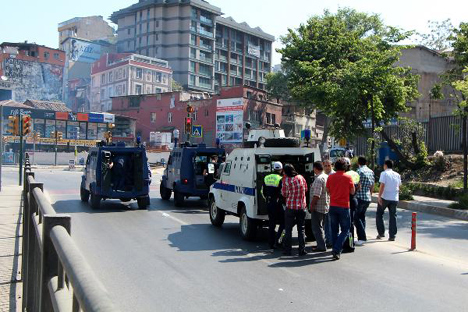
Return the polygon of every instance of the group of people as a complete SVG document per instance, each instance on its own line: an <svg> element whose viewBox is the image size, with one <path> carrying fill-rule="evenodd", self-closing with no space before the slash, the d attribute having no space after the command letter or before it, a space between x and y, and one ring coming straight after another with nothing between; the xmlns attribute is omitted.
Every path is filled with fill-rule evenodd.
<svg viewBox="0 0 468 312"><path fill-rule="evenodd" d="M311 214L312 231L316 240L316 246L312 247L312 252L325 252L328 248L332 248L332 255L335 260L339 260L342 252L354 250L354 245L362 245L367 241L366 230L366 212L371 202L375 182L374 173L367 165L366 157L358 157L359 170L352 170L349 158L339 158L334 165L328 160L313 163L314 179L309 188L303 176L297 173L293 165L287 164L283 167L282 162L275 162L273 166L274 172L264 178L263 195L268 205L269 227L269 248L276 249L282 245L285 255L292 255L291 239L293 226L297 225L300 257L307 254L305 243L305 221L307 209ZM383 218L385 209L389 209L389 240L394 241L397 233L396 210L399 198L399 190L401 183L400 175L393 170L393 163L390 159L384 163L384 171L380 174L376 222L378 234L377 239L385 238L385 228ZM309 203L307 203L306 191L310 192ZM355 243L355 231L358 236ZM278 223L279 229L275 231Z"/></svg>

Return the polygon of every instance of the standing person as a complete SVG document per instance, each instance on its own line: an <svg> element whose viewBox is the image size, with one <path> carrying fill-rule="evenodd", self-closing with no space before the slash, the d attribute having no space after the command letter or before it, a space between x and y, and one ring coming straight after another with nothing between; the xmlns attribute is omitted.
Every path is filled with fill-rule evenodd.
<svg viewBox="0 0 468 312"><path fill-rule="evenodd" d="M390 160L386 160L384 164L384 172L381 173L379 181L380 182L380 186L378 198L378 205L376 215L376 222L378 233L377 239L382 239L385 235L385 227L383 219L383 215L387 207L389 210L389 241L394 241L397 233L397 224L396 220L397 212L397 206L399 199L399 192L401 184L401 176L393 170L393 162Z"/></svg>
<svg viewBox="0 0 468 312"><path fill-rule="evenodd" d="M307 205L306 200L307 183L303 176L299 175L291 164L286 164L284 167L284 174L281 193L284 198L286 203L285 220L285 236L283 244L285 249L283 254L290 256L292 247L291 245L292 233L292 229L296 223L297 225L298 236L299 244L299 255L302 256L308 254L305 250L305 235L304 228Z"/></svg>
<svg viewBox="0 0 468 312"><path fill-rule="evenodd" d="M324 226L326 245L327 249L332 247L331 228L331 224L330 219L328 213L325 215ZM328 159L323 161L324 173L328 176L335 173L332 162Z"/></svg>
<svg viewBox="0 0 468 312"><path fill-rule="evenodd" d="M330 199L326 187L328 176L324 173L322 162L318 161L313 164L315 179L311 186L310 193L311 202L310 207L312 230L317 242L317 246L312 248L312 251L317 252L326 251L325 235L324 230L324 222L329 209L329 205Z"/></svg>
<svg viewBox="0 0 468 312"><path fill-rule="evenodd" d="M360 177L360 182L359 187L356 192L356 196L358 203L354 218L354 222L356 229L358 240L355 245L362 246L367 239L365 230L366 226L366 212L372 200L372 191L373 191L375 182L374 173L371 169L367 167L367 159L361 155L358 159L359 170L357 171Z"/></svg>
<svg viewBox="0 0 468 312"><path fill-rule="evenodd" d="M345 242L345 248L347 252L354 251L354 239L355 235L354 226L354 219L358 204L358 201L355 194L351 194L350 197L350 232L352 237L347 246ZM352 178L354 185L356 191L359 188L360 178L359 174L351 168L351 161L350 159L346 157L345 159L346 163L346 174L348 175Z"/></svg>
<svg viewBox="0 0 468 312"><path fill-rule="evenodd" d="M281 175L283 167L281 162L275 162L273 165L274 172L264 177L264 182L262 188L262 194L266 201L267 205L268 212L269 234L269 245L270 249L275 249L278 245L278 240L280 236L284 229L284 212L282 206L282 198L281 194L282 182L282 177ZM279 226L278 233L275 232L277 223Z"/></svg>
<svg viewBox="0 0 468 312"><path fill-rule="evenodd" d="M204 169L203 174L205 180L205 184L209 187L215 182L215 178L217 174L218 166L219 168L218 160L218 156L213 154L210 158L210 162L206 164L206 168Z"/></svg>
<svg viewBox="0 0 468 312"><path fill-rule="evenodd" d="M329 215L331 223L332 233L333 252L332 252L334 260L339 260L343 248L344 240L348 237L350 229L350 195L355 194L355 187L352 178L348 175L345 174L346 166L346 162L342 157L336 161L335 166L336 173L329 176L326 184L330 197L330 204ZM338 236L339 228L341 228L341 231Z"/></svg>

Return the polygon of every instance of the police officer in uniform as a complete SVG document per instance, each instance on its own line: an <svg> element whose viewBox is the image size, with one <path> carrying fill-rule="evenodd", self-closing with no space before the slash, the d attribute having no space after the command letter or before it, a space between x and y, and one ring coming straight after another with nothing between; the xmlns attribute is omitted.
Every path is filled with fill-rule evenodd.
<svg viewBox="0 0 468 312"><path fill-rule="evenodd" d="M264 178L264 182L262 188L262 194L265 199L267 204L269 224L269 245L271 249L277 249L278 241L284 229L284 211L282 206L283 200L281 195L282 181L282 172L283 166L281 162L274 162L273 166L274 172L268 175ZM278 233L275 232L276 226L278 223L279 225Z"/></svg>

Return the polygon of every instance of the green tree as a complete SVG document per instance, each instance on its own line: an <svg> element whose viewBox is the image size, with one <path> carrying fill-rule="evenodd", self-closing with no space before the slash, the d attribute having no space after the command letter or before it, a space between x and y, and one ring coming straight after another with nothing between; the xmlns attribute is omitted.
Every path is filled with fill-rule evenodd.
<svg viewBox="0 0 468 312"><path fill-rule="evenodd" d="M414 168L418 165L413 163L400 152L398 146L381 127L391 120L398 117L398 113L407 111L406 103L412 101L419 96L417 89L418 77L412 74L410 68L395 67L394 65L399 59L402 46L395 44L411 36L411 32L404 32L396 28L384 25L378 15L361 13L351 9L341 9L335 14L326 11L320 16L314 16L296 30L289 29L287 35L281 38L285 48L278 50L282 55L282 62L288 73L288 85L294 99L308 106L318 108L331 118L330 132L334 137L350 139L367 133L364 124L367 120L371 121L372 133L378 130L408 167ZM374 162L375 140L372 134L371 158Z"/></svg>
<svg viewBox="0 0 468 312"><path fill-rule="evenodd" d="M267 85L266 85L268 93L277 100L278 104L280 100L289 101L291 97L288 86L288 80L286 74L282 72L278 72L276 73L268 73L266 77Z"/></svg>
<svg viewBox="0 0 468 312"><path fill-rule="evenodd" d="M173 78L171 82L172 86L172 91L182 91L183 89L183 87L175 80Z"/></svg>
<svg viewBox="0 0 468 312"><path fill-rule="evenodd" d="M449 37L453 50L446 56L453 59L453 68L442 75L442 84L449 87L453 90L448 97L457 103L457 108L454 112L454 114L462 119L462 146L464 157L464 177L463 181L464 187L464 191L468 192L468 152L467 131L468 111L467 100L468 94L466 88L466 70L468 67L468 23L460 23L458 28L453 29L451 36Z"/></svg>
<svg viewBox="0 0 468 312"><path fill-rule="evenodd" d="M423 34L418 34L420 38L418 43L432 49L438 51L445 51L451 47L451 38L454 27L453 26L450 19L447 19L442 21L428 21L429 33Z"/></svg>

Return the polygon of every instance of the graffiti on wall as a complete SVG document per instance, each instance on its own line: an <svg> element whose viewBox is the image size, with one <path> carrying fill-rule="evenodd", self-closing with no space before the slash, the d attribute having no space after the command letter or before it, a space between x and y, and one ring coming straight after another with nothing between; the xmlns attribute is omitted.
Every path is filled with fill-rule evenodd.
<svg viewBox="0 0 468 312"><path fill-rule="evenodd" d="M27 66L27 62L24 61L19 59L13 58L12 59L11 57L4 60L3 68L4 70L4 75L9 78L11 78L12 81L16 82L21 81L23 77L24 67Z"/></svg>

